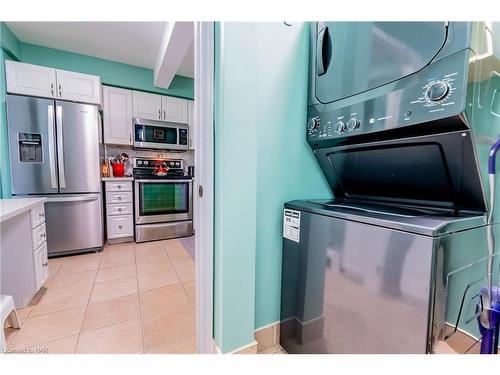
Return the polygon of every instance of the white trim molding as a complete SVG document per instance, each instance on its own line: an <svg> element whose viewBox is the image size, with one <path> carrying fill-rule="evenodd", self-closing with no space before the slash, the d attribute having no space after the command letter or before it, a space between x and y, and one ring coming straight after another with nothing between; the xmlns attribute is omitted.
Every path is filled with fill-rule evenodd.
<svg viewBox="0 0 500 375"><path fill-rule="evenodd" d="M198 200L198 209L195 213L197 224L195 241L196 253L196 317L197 349L198 353L209 354L214 353L213 338L213 234L214 168L213 164L214 156L214 38L214 22L196 22L194 34L195 71L194 86L194 119L197 130L195 142L197 146L195 154L195 168L194 199ZM198 195L201 189L203 196Z"/></svg>

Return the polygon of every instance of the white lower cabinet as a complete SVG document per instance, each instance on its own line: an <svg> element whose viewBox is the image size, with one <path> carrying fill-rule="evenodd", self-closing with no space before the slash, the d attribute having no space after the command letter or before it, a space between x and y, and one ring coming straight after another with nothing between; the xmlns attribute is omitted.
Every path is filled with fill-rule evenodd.
<svg viewBox="0 0 500 375"><path fill-rule="evenodd" d="M16 308L24 308L29 304L48 278L48 253L46 237L44 203L40 199L40 202L18 211L12 217L0 219L0 293L13 296ZM18 199L22 201L31 199ZM13 198L12 202L17 201Z"/></svg>
<svg viewBox="0 0 500 375"><path fill-rule="evenodd" d="M47 244L46 242L38 248L34 253L35 279L35 285L37 290L39 290L47 279L48 277L48 261Z"/></svg>
<svg viewBox="0 0 500 375"><path fill-rule="evenodd" d="M106 195L106 202L107 204L114 203L131 203L132 201L132 192L107 192Z"/></svg>
<svg viewBox="0 0 500 375"><path fill-rule="evenodd" d="M125 203L123 204L108 204L107 207L108 208L107 215L111 216L120 215L132 215L133 213L133 207L132 203Z"/></svg>
<svg viewBox="0 0 500 375"><path fill-rule="evenodd" d="M125 215L123 216L108 216L107 220L108 238L127 237L133 235L133 215Z"/></svg>
<svg viewBox="0 0 500 375"><path fill-rule="evenodd" d="M133 241L134 234L132 185L132 181L106 181L105 185L106 195L106 212L107 238L109 243L115 243Z"/></svg>
<svg viewBox="0 0 500 375"><path fill-rule="evenodd" d="M37 291L41 288L48 277L48 254L46 238L47 239L46 231L44 206L43 204L38 207L34 208L30 211L30 216L32 227L32 242L33 256L34 274L35 288Z"/></svg>

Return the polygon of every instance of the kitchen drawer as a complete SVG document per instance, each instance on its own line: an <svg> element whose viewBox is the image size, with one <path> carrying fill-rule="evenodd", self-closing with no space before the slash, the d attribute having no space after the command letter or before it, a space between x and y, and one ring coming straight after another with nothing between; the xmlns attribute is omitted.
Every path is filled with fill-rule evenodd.
<svg viewBox="0 0 500 375"><path fill-rule="evenodd" d="M133 207L132 203L127 203L123 204L108 204L106 207L107 215L111 216L120 215L132 215L133 213Z"/></svg>
<svg viewBox="0 0 500 375"><path fill-rule="evenodd" d="M123 182L106 181L105 185L106 191L107 192L113 192L132 191L132 184L131 182L127 182L121 181Z"/></svg>
<svg viewBox="0 0 500 375"><path fill-rule="evenodd" d="M133 236L133 215L125 215L121 216L107 216L107 230L108 238L126 237Z"/></svg>
<svg viewBox="0 0 500 375"><path fill-rule="evenodd" d="M119 203L132 203L132 192L107 192L106 195L106 204Z"/></svg>
<svg viewBox="0 0 500 375"><path fill-rule="evenodd" d="M33 230L32 231L32 235L33 249L35 250L39 248L46 240L46 228L45 223L43 223Z"/></svg>
<svg viewBox="0 0 500 375"><path fill-rule="evenodd" d="M31 219L31 226L33 230L41 224L45 222L45 215L44 204L42 204L38 206L32 209L31 209L30 213Z"/></svg>
<svg viewBox="0 0 500 375"><path fill-rule="evenodd" d="M33 255L34 256L34 260L35 286L37 291L42 287L43 283L47 280L48 276L48 261L47 244L45 241L42 246L35 251Z"/></svg>

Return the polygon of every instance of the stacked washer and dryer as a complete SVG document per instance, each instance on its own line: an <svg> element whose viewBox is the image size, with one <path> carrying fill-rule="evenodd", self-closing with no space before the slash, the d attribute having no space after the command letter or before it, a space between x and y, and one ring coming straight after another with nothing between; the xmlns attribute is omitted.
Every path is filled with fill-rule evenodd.
<svg viewBox="0 0 500 375"><path fill-rule="evenodd" d="M488 174L488 153L500 134L500 45L494 24L457 22L360 22L318 22L311 24L308 115L306 138L336 198L324 201L293 201L285 203L283 248L280 343L289 353L434 353L441 340L450 343L464 333L480 340L477 320L484 302L481 288L488 284L487 264L493 262L493 284L499 283L499 250L488 246L489 229L500 239L500 207L492 207ZM494 215L488 223L489 212Z"/></svg>

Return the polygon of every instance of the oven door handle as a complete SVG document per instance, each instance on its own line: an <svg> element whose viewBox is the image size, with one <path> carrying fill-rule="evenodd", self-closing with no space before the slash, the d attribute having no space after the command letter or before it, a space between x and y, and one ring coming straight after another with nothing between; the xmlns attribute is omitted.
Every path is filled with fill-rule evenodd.
<svg viewBox="0 0 500 375"><path fill-rule="evenodd" d="M176 183L183 182L192 183L192 179L135 179L135 182L138 183L144 182L151 183Z"/></svg>

